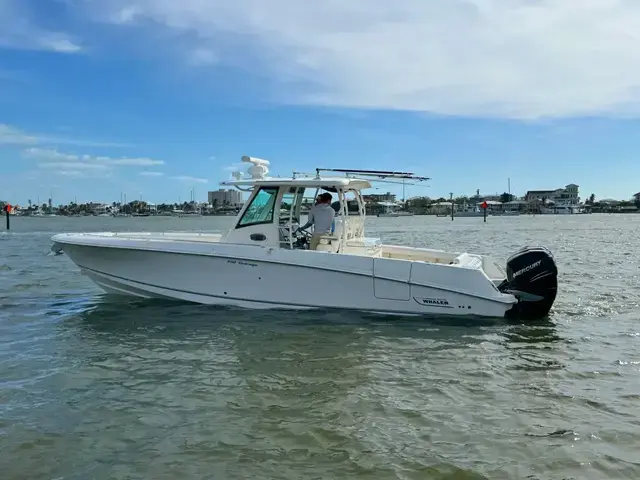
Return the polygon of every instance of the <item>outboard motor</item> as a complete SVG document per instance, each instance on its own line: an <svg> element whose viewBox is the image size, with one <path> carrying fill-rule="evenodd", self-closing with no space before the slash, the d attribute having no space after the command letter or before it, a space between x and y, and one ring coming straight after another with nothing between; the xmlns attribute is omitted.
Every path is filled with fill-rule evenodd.
<svg viewBox="0 0 640 480"><path fill-rule="evenodd" d="M506 314L508 318L537 319L546 316L550 310L555 300L557 292L557 280L558 270L552 253L546 247L524 247L513 255L507 260L506 269L507 278L499 287L500 291L514 295L518 299L518 303Z"/></svg>

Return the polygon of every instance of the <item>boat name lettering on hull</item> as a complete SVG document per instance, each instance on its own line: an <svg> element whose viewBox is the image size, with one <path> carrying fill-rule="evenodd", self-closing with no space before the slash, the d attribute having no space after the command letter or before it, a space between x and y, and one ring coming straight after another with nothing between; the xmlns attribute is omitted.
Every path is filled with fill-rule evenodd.
<svg viewBox="0 0 640 480"><path fill-rule="evenodd" d="M429 306L445 308L453 308L446 299L436 298L415 298L414 296L414 300L422 305Z"/></svg>
<svg viewBox="0 0 640 480"><path fill-rule="evenodd" d="M542 260L538 260L532 264L519 270L513 274L513 278L514 278L524 273L536 268L540 266L542 262Z"/></svg>
<svg viewBox="0 0 640 480"><path fill-rule="evenodd" d="M257 264L239 260L227 260L227 263L232 264L242 265L246 266L257 267Z"/></svg>

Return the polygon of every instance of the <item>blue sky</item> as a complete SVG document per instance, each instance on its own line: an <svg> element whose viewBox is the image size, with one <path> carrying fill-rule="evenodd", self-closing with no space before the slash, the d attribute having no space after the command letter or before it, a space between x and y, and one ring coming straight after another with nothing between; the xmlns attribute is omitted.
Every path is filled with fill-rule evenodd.
<svg viewBox="0 0 640 480"><path fill-rule="evenodd" d="M594 192L598 198L627 198L640 190L640 2L605 0L539 0L487 0L321 1L310 4L289 0L237 0L233 2L194 0L0 0L0 199L22 204L28 199L45 201L52 192L54 203L119 200L121 193L157 202L189 199L191 188L201 200L236 168L242 154L270 159L272 174L288 175L294 169L307 171L316 167L402 169L433 177L427 187L409 187L408 195L440 196L504 192L510 177L513 194L579 183L582 198ZM381 184L380 190L401 191Z"/></svg>

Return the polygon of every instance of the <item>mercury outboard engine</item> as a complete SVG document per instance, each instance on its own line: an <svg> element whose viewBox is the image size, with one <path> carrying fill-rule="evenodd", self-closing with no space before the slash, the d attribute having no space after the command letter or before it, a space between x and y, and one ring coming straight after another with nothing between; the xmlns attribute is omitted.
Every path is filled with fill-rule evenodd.
<svg viewBox="0 0 640 480"><path fill-rule="evenodd" d="M509 258L506 265L507 278L499 287L500 291L514 295L519 300L507 314L508 318L537 319L546 316L550 310L555 300L557 292L557 280L558 270L552 253L546 247L524 247Z"/></svg>

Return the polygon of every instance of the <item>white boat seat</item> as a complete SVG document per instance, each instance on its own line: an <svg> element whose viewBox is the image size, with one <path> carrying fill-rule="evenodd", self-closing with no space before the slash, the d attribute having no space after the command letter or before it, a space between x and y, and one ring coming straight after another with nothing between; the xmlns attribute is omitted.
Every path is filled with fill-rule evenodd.
<svg viewBox="0 0 640 480"><path fill-rule="evenodd" d="M341 238L344 229L347 228L347 233L346 238L349 240L358 236L358 227L356 223L356 219L352 217L348 218L340 216L335 218L335 226L333 234L336 236Z"/></svg>
<svg viewBox="0 0 640 480"><path fill-rule="evenodd" d="M334 221L334 225L335 227L333 233L333 235L339 238L341 238L343 229L344 227L344 222L342 217L336 217Z"/></svg>
<svg viewBox="0 0 640 480"><path fill-rule="evenodd" d="M463 253L454 259L449 265L457 265L461 267L466 268L478 269L482 267L482 259L476 255L472 255L467 253Z"/></svg>
<svg viewBox="0 0 640 480"><path fill-rule="evenodd" d="M324 235L320 237L320 242L317 247L315 251L324 251L336 253L340 250L340 237L333 235Z"/></svg>

